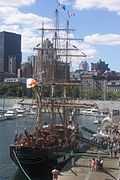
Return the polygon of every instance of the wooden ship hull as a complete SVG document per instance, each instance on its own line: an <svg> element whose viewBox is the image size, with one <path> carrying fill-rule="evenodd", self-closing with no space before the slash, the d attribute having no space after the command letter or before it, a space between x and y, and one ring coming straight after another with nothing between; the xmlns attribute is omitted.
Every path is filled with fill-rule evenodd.
<svg viewBox="0 0 120 180"><path fill-rule="evenodd" d="M66 163L70 159L72 155L71 153L77 150L79 151L80 149L80 138L81 134L78 132L78 128L73 128L72 130L71 126L65 128L62 124L57 124L55 125L49 125L46 127L38 129L36 129L32 132L27 132L27 129L22 136L18 134L16 138L15 139L15 143L14 145L10 145L10 156L11 158L20 169L20 170L24 171L32 176L34 176L38 177L39 175L50 174L52 169L56 168L60 170L63 168Z"/></svg>
<svg viewBox="0 0 120 180"><path fill-rule="evenodd" d="M23 168L25 172L32 176L36 176L34 177L41 175L51 174L51 170L56 167L56 168L60 170L62 168L63 168L66 163L71 157L70 150L69 148L61 150L60 151L59 147L55 149L47 150L40 150L39 148L25 147L16 147L15 145L11 145L10 148L10 156L11 158L20 169L21 171L21 167Z"/></svg>

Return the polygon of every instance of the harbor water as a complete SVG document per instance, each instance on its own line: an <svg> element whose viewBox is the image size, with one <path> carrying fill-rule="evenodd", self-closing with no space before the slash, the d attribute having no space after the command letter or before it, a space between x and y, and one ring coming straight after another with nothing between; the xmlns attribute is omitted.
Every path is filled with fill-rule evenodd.
<svg viewBox="0 0 120 180"><path fill-rule="evenodd" d="M13 143L14 142L14 138L16 131L22 131L26 128L31 129L34 125L35 121L33 116L28 116L24 117L23 119L23 117L15 119L2 121L0 123L0 180L26 180L26 179L17 169L17 168L10 158L9 153L9 145ZM78 115L80 116L75 117L79 122L80 126L85 126L90 128L88 129L96 130L96 125L92 123L95 119L95 117L93 117ZM16 101L14 100L8 99L7 101L6 99L5 107L6 109L12 107ZM2 109L3 100L0 100L0 106Z"/></svg>

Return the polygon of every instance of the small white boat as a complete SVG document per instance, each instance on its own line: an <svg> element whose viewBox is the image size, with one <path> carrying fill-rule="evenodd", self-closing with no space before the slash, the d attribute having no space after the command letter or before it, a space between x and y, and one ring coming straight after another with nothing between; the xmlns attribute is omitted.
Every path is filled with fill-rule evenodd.
<svg viewBox="0 0 120 180"><path fill-rule="evenodd" d="M86 109L80 110L80 114L83 115L96 116L104 116L102 112L98 111L100 110L95 108L89 108L91 109Z"/></svg>
<svg viewBox="0 0 120 180"><path fill-rule="evenodd" d="M32 109L37 109L37 105L32 105Z"/></svg>
<svg viewBox="0 0 120 180"><path fill-rule="evenodd" d="M20 113L19 113L15 116L19 117L23 117L24 115Z"/></svg>
<svg viewBox="0 0 120 180"><path fill-rule="evenodd" d="M99 124L99 121L98 120L94 120L93 123L95 124Z"/></svg>
<svg viewBox="0 0 120 180"><path fill-rule="evenodd" d="M16 108L16 112L19 113L24 113L26 110L23 108Z"/></svg>
<svg viewBox="0 0 120 180"><path fill-rule="evenodd" d="M18 113L24 113L26 111L25 107L19 104L15 104L12 108L13 109Z"/></svg>
<svg viewBox="0 0 120 180"><path fill-rule="evenodd" d="M106 138L110 136L106 134L105 134L101 132L100 133L94 134L93 133L93 137L100 138Z"/></svg>
<svg viewBox="0 0 120 180"><path fill-rule="evenodd" d="M102 124L108 122L112 123L113 122L111 117L109 116L105 117L102 121Z"/></svg>
<svg viewBox="0 0 120 180"><path fill-rule="evenodd" d="M16 114L17 115L16 111L11 109L12 110L7 110L7 111L4 115L5 118L8 119L12 119L16 118Z"/></svg>
<svg viewBox="0 0 120 180"><path fill-rule="evenodd" d="M36 111L32 109L31 109L29 113L31 115L35 115L36 113Z"/></svg>

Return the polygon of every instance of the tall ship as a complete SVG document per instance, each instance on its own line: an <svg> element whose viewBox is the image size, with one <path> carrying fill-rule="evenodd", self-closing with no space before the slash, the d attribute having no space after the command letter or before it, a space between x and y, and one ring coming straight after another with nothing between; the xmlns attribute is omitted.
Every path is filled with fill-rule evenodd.
<svg viewBox="0 0 120 180"><path fill-rule="evenodd" d="M75 107L83 107L88 105L82 104L74 104L74 101L66 98L67 86L79 85L79 83L75 83L70 81L69 76L69 57L74 55L69 55L69 51L73 52L72 51L76 49L69 48L69 40L70 42L69 33L73 30L69 28L69 21L67 21L66 28L59 28L58 21L58 9L56 9L56 24L55 28L46 29L43 24L41 29L42 33L41 42L41 46L36 46L37 54L34 71L34 79L27 79L27 87L32 88L35 99L36 97L35 105L37 108L36 117L36 121L35 125L31 131L25 130L23 134L18 134L15 136L15 140L14 144L10 145L10 156L11 158L19 168L23 170L27 173L33 176L37 176L42 173L50 173L53 168L61 169L65 164L71 157L72 152L80 150L80 141L81 133L79 129L79 125L74 121L72 117ZM55 86L59 86L63 88L64 95L63 98L55 98ZM45 39L45 31L50 31L54 33L53 42L52 44L48 39ZM43 112L46 108L50 111L51 115L50 121L46 122L44 119ZM51 90L51 95L49 98L45 98L44 95L45 88L47 85ZM66 37L60 39L60 31L65 32ZM65 46L64 48L60 46L60 40L64 41ZM58 116L55 115L59 114L61 120L62 121L58 122ZM80 53L77 57L86 55ZM64 61L61 61L63 56Z"/></svg>

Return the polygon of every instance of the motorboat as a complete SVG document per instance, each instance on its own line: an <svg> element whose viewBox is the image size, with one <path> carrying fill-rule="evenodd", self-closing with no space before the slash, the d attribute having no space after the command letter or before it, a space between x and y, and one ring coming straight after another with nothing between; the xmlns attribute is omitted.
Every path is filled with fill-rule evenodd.
<svg viewBox="0 0 120 180"><path fill-rule="evenodd" d="M94 120L93 123L96 124L100 124L102 122L99 120Z"/></svg>
<svg viewBox="0 0 120 180"><path fill-rule="evenodd" d="M84 109L80 110L80 114L82 115L95 116L103 116L104 118L104 114L103 113L98 110L100 109L95 108L91 108L89 109Z"/></svg>
<svg viewBox="0 0 120 180"><path fill-rule="evenodd" d="M23 117L23 114L19 113L18 112L17 117Z"/></svg>
<svg viewBox="0 0 120 180"><path fill-rule="evenodd" d="M4 115L5 118L8 119L12 119L16 118L17 113L16 112L15 110L11 109L9 109L9 111L8 109Z"/></svg>
<svg viewBox="0 0 120 180"><path fill-rule="evenodd" d="M17 108L16 111L18 113L25 113L26 110L23 108Z"/></svg>
<svg viewBox="0 0 120 180"><path fill-rule="evenodd" d="M95 138L108 138L110 136L106 134L102 133L104 132L99 132L101 133L93 134L94 139Z"/></svg>
<svg viewBox="0 0 120 180"><path fill-rule="evenodd" d="M18 113L24 113L26 111L25 107L19 104L15 104L12 108L13 109Z"/></svg>
<svg viewBox="0 0 120 180"><path fill-rule="evenodd" d="M31 115L35 115L36 113L37 112L33 109L31 109L29 113Z"/></svg>
<svg viewBox="0 0 120 180"><path fill-rule="evenodd" d="M101 122L102 127L104 128L108 127L112 127L113 123L113 121L111 117L108 116L104 118L103 119Z"/></svg>
<svg viewBox="0 0 120 180"><path fill-rule="evenodd" d="M108 122L112 122L112 118L109 116L105 117L102 121L102 123Z"/></svg>

